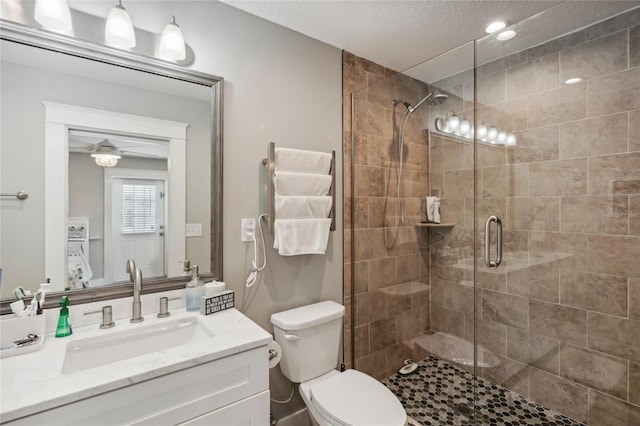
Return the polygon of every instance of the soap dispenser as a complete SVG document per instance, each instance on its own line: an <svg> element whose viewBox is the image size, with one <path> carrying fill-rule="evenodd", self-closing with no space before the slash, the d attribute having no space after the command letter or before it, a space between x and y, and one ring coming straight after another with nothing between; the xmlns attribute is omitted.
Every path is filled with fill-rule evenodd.
<svg viewBox="0 0 640 426"><path fill-rule="evenodd" d="M190 269L192 273L192 280L187 283L186 290L186 307L187 311L199 311L201 298L203 294L203 287L199 281L199 269L197 265L193 265Z"/></svg>
<svg viewBox="0 0 640 426"><path fill-rule="evenodd" d="M68 336L72 334L72 329L69 320L69 312L68 307L70 302L67 296L63 296L60 301L60 307L61 305L60 314L55 335L56 338L64 337Z"/></svg>

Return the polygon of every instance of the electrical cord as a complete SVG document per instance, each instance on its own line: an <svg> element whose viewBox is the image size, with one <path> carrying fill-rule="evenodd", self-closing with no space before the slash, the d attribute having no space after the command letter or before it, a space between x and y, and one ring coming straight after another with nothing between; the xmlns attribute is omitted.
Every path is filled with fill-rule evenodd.
<svg viewBox="0 0 640 426"><path fill-rule="evenodd" d="M262 266L258 268L257 265L257 241L255 237L255 234L251 233L250 236L253 242L254 248L254 258L251 263L252 265L251 271L246 281L246 287L251 288L255 283L257 279L258 273L264 269L267 264L267 260L266 247L264 239L264 235L262 227L262 222L263 218L267 217L267 214L261 214L258 219L258 223L261 239L263 251L263 256L264 260Z"/></svg>
<svg viewBox="0 0 640 426"><path fill-rule="evenodd" d="M278 400L271 398L271 401L278 404L285 404L290 402L293 398L296 385L295 383L292 383L292 388L290 396L287 399L283 401Z"/></svg>

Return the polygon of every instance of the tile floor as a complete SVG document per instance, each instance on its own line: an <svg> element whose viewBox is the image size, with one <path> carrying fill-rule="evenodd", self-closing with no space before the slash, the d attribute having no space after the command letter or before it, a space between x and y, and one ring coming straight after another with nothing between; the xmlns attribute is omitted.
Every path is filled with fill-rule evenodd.
<svg viewBox="0 0 640 426"><path fill-rule="evenodd" d="M433 356L429 356L418 363L419 367L416 372L408 376L396 374L387 378L382 381L401 401L409 416L424 426L458 425L462 426L473 425L533 425L556 426L565 425L578 426L582 424L506 389L478 377L478 400L480 409L475 424L473 409L473 375Z"/></svg>

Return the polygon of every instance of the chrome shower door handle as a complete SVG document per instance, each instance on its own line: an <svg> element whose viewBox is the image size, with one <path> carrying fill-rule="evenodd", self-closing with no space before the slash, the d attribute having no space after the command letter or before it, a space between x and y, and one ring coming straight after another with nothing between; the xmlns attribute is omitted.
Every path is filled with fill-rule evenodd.
<svg viewBox="0 0 640 426"><path fill-rule="evenodd" d="M492 268L497 268L501 264L502 258L502 224L500 219L494 215L488 217L485 223L485 239L484 262L487 267ZM497 233L497 242L496 259L491 261L490 249L491 231L491 225L492 221L496 223Z"/></svg>

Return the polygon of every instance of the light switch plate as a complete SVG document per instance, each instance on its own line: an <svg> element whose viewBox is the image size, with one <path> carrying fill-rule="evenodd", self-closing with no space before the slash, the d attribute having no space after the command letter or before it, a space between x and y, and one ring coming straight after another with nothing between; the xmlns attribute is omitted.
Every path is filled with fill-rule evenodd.
<svg viewBox="0 0 640 426"><path fill-rule="evenodd" d="M185 236L188 237L201 237L202 235L202 224L197 223L199 224L186 224L185 232Z"/></svg>
<svg viewBox="0 0 640 426"><path fill-rule="evenodd" d="M256 223L254 218L244 218L241 222L241 242L249 242L253 241L250 235L254 234L255 237L255 231Z"/></svg>

